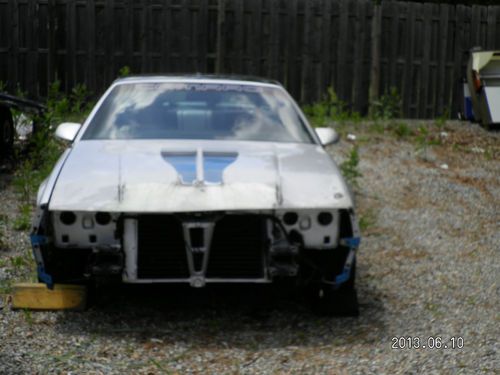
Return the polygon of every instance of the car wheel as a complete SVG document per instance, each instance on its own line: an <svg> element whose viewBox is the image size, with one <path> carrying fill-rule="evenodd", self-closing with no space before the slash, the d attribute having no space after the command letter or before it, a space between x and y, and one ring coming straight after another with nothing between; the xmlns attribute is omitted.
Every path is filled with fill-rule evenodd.
<svg viewBox="0 0 500 375"><path fill-rule="evenodd" d="M355 284L356 265L354 261L350 278L338 288L326 283L320 283L315 285L311 285L307 290L313 311L318 314L332 316L359 316L359 306Z"/></svg>
<svg viewBox="0 0 500 375"><path fill-rule="evenodd" d="M12 116L9 109L4 107L0 107L0 156L4 157L8 155L12 152L14 140L14 129Z"/></svg>

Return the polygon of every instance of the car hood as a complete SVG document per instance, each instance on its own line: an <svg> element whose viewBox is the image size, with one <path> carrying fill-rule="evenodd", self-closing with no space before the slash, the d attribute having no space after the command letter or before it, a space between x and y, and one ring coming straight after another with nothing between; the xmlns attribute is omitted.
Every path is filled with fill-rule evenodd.
<svg viewBox="0 0 500 375"><path fill-rule="evenodd" d="M350 194L337 168L329 156L321 146L309 144L274 143L270 142L155 140L86 140L75 143L60 172L50 198L49 210L128 212L132 213L149 212L191 212L196 211L267 210L297 208L345 208L353 206Z"/></svg>

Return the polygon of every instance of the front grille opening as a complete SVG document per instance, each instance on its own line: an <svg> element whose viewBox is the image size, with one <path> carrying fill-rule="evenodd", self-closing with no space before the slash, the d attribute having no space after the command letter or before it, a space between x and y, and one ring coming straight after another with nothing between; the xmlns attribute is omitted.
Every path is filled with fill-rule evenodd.
<svg viewBox="0 0 500 375"><path fill-rule="evenodd" d="M152 278L188 278L190 274L188 267L182 226L180 222L171 215L143 215L138 218L138 279Z"/></svg>
<svg viewBox="0 0 500 375"><path fill-rule="evenodd" d="M268 240L266 218L258 215L227 215L215 223L211 244L205 243L205 228L190 228L188 233L191 244L193 265L195 271L200 272L203 267L204 256L208 256L206 278L251 279L263 278L265 270L265 255L269 241ZM187 252L183 229L182 221L172 215L150 215L142 215L138 217L138 279L186 279L190 277ZM210 246L209 254L204 248Z"/></svg>
<svg viewBox="0 0 500 375"><path fill-rule="evenodd" d="M264 255L267 239L266 218L256 215L228 215L219 221L215 226L208 262L207 277L224 278L260 278L264 277Z"/></svg>

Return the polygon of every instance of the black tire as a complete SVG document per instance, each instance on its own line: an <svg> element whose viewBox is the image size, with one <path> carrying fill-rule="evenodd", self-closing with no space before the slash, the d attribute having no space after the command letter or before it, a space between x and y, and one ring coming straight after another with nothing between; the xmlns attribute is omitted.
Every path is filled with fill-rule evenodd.
<svg viewBox="0 0 500 375"><path fill-rule="evenodd" d="M308 296L311 303L312 310L319 315L336 316L344 316L357 317L359 314L359 306L355 284L356 264L355 260L352 266L350 278L343 284L339 288L335 288L333 285L325 283L312 284L307 289Z"/></svg>
<svg viewBox="0 0 500 375"><path fill-rule="evenodd" d="M13 121L11 113L9 109L5 107L0 107L0 157L5 157L11 154L13 149L14 139L14 128Z"/></svg>
<svg viewBox="0 0 500 375"><path fill-rule="evenodd" d="M330 284L323 284L311 289L313 290L309 291L314 294L310 296L312 309L317 315L336 316L344 316L355 317L359 316L359 306L356 289L334 289Z"/></svg>

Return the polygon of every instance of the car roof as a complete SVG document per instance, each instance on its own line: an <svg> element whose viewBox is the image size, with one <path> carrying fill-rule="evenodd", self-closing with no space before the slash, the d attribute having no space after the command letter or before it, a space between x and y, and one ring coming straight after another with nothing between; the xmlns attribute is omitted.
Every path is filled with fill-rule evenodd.
<svg viewBox="0 0 500 375"><path fill-rule="evenodd" d="M147 82L184 81L189 82L198 81L218 83L224 83L239 84L244 83L249 84L282 86L278 81L260 77L253 76L239 75L202 74L198 73L199 74L192 74L178 75L180 74L172 75L168 74L158 75L135 75L129 76L115 80L115 83Z"/></svg>

